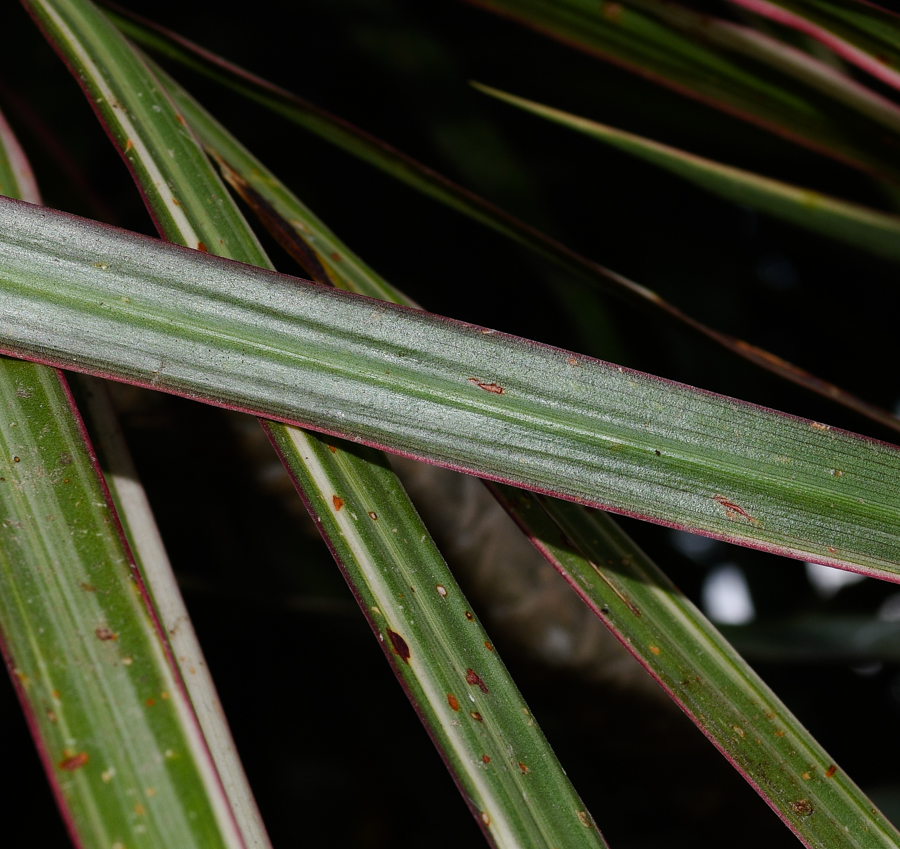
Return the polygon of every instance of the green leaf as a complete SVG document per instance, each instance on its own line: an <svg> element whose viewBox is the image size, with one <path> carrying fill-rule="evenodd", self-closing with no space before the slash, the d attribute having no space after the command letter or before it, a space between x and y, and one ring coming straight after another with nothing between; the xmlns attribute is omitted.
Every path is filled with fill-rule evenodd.
<svg viewBox="0 0 900 849"><path fill-rule="evenodd" d="M0 363L0 586L0 636L7 661L47 772L73 840L81 847L243 847L182 685L130 554L65 379L55 369L4 359ZM24 156L0 116L0 177L5 191L15 191L40 200Z"/></svg>
<svg viewBox="0 0 900 849"><path fill-rule="evenodd" d="M900 262L900 217L887 214L722 164L580 117L478 84L474 84L480 91L629 153L678 175L726 199L774 216L818 233L837 239L895 262Z"/></svg>
<svg viewBox="0 0 900 849"><path fill-rule="evenodd" d="M370 449L338 445L275 422L264 424L349 581L399 677L464 792L467 803L484 831L497 846L604 846L601 837L480 626L476 624L465 599L383 455ZM162 234L182 244L204 243L210 250L269 268L269 261L159 84L122 38L85 2L61 0L42 3L59 17L44 28L73 67L110 134L128 160ZM104 83L110 90L98 97Z"/></svg>
<svg viewBox="0 0 900 849"><path fill-rule="evenodd" d="M755 346L701 324L644 287L581 256L456 185L390 147L288 93L263 82L171 34L162 33L162 44L184 62L198 55L203 69L240 91L248 92L308 129L322 132L325 138L428 194L511 238L541 256L618 297L693 329L731 352L779 376L857 412L889 428L900 431L900 421L890 413ZM360 273L358 259L292 193L280 186L272 174L194 101L173 79L163 76L172 95L229 180L275 236L314 279L398 303L416 306L370 270ZM156 30L137 29L137 34L153 40ZM334 253L343 259L339 263L331 260Z"/></svg>
<svg viewBox="0 0 900 849"><path fill-rule="evenodd" d="M502 486L497 489L514 516L567 581L732 764L748 780L807 847L897 847L900 834L819 745L780 700L696 608L607 516L596 511L578 510L552 499L530 496Z"/></svg>
<svg viewBox="0 0 900 849"><path fill-rule="evenodd" d="M894 69L900 65L900 15L871 3L857 0L737 0L730 0L734 4L778 23L795 29L818 40L844 59L869 73L877 79L895 88L900 88L900 74Z"/></svg>
<svg viewBox="0 0 900 849"><path fill-rule="evenodd" d="M600 611L608 598L607 613L600 618L682 705L693 704L682 682L700 680L738 682L741 690L728 701L701 698L703 709L687 709L691 718L731 760L736 712L741 729L757 730L760 717L747 710L749 694L763 694L782 720L781 733L791 733L787 743L800 738L824 765L823 775L833 764L775 696L694 607L667 580L609 519L560 500L548 506L563 528L581 528L589 533L580 551L570 543L557 545L558 528L529 496L505 486L493 486L522 527L563 574L594 611ZM379 295L389 286L346 247L268 171L207 115L184 91L166 84L193 129L218 159L228 179L298 258L313 253L313 263L327 263L333 253L342 259L329 264L327 276L350 291ZM778 761L778 770L785 775L774 792L760 762L740 765L755 789L791 824L799 821L797 828L807 845L823 845L835 835L835 817L827 811L822 818L799 817L793 807L804 793L790 802L790 796L803 787L810 765L793 751L792 760ZM877 831L882 827L870 815L871 806L853 785L844 780L857 821L869 822ZM657 651L662 636L681 648L676 656L667 643L665 656L648 648L648 634ZM327 501L319 509L326 521L334 517ZM636 618L626 599L631 598L642 614ZM848 793L831 794L841 804L846 805ZM763 731L771 735L771 720L765 719ZM783 736L775 740L782 750L788 747ZM365 506L367 493L358 493L357 500ZM346 491L336 482L334 492ZM605 565L613 557L615 568ZM402 582L395 592L405 592Z"/></svg>
<svg viewBox="0 0 900 849"><path fill-rule="evenodd" d="M447 764L463 786L468 805L496 846L605 846L593 820L565 776L521 696L382 453L290 428L271 426L270 435L343 570L397 674L426 723Z"/></svg>
<svg viewBox="0 0 900 849"><path fill-rule="evenodd" d="M0 350L77 370L102 374L338 435L474 473L746 544L897 579L900 550L897 528L900 509L893 480L900 467L900 452L892 446L529 341L244 266L7 199L0 204Z"/></svg>
<svg viewBox="0 0 900 849"><path fill-rule="evenodd" d="M897 182L900 175L892 151L893 141L833 99L836 90L843 92L842 100L849 94L847 87L839 87L833 74L829 77L827 97L821 94L824 78L810 86L815 76L807 59L804 70L797 54L789 48L763 44L763 39L738 38L739 29L671 3L643 0L638 8L613 2L587 3L582 0L467 0L475 5L512 19L571 46L614 63L650 79L881 178ZM890 111L890 103L881 100L883 109ZM858 100L866 100L857 87Z"/></svg>

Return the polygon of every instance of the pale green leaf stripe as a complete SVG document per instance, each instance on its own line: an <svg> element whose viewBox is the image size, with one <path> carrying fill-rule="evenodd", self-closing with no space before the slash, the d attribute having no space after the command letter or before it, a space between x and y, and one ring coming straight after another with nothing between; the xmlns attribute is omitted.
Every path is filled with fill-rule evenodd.
<svg viewBox="0 0 900 849"><path fill-rule="evenodd" d="M414 703L428 714L428 726L452 772L464 777L467 803L497 846L605 846L588 812L561 770L530 712L382 453L372 449L343 443L294 428L273 427L270 434L357 595L359 602Z"/></svg>
<svg viewBox="0 0 900 849"><path fill-rule="evenodd" d="M772 56L759 48L743 49L714 20L668 3L641 0L640 5L574 0L466 0L472 4L514 20L566 44L622 66L634 72L861 169L897 183L900 173L890 149L891 141L872 131L872 125L832 99L834 91L823 97L820 84L793 72L785 75L784 58L773 67ZM713 24L704 44L698 39L708 19ZM685 28L686 18L696 22Z"/></svg>
<svg viewBox="0 0 900 849"><path fill-rule="evenodd" d="M537 498L503 486L498 489L518 520L526 519L528 533L574 588L719 749L750 782L805 845L822 849L900 847L900 834L818 744L798 720L697 609L607 516L596 511L572 510L552 499Z"/></svg>
<svg viewBox="0 0 900 849"><path fill-rule="evenodd" d="M320 526L343 565L357 595L370 601L365 609L370 618L372 606L384 610L395 634L408 635L417 658L397 671L462 787L465 795L483 829L498 846L604 845L601 838L495 654L480 664L491 679L494 697L465 679L471 667L458 664L490 654L483 631L476 627L453 629L444 599L453 595L463 624L472 625L464 616L465 601L386 461L370 449L365 461L336 447L306 457L317 440L283 424L271 423L266 426L311 504L326 504L334 511L343 503L334 501L334 489L367 494L367 511L384 519L371 534L323 520ZM89 88L95 74L117 79L113 107L95 101L96 107L124 153L152 161L131 161L146 198L167 238L182 242L200 239L212 250L265 267L269 261L192 138L185 135L183 122L158 90L149 108L143 95L159 85L116 33L94 16L86 3L55 3L58 9L65 8L71 32L90 29L94 39L75 48L60 42ZM457 732L446 681L479 693L478 704L486 709L478 721L472 716L473 707L459 709L473 728ZM406 593L426 562L447 595L442 597L434 584L419 595L420 605L399 603L394 592ZM184 179L192 181L192 195L181 194L180 208L190 228L184 231L164 211ZM134 144L134 128L151 124L160 143ZM125 111L133 121L127 133L116 122L119 111ZM510 751L519 753L521 764L534 763L535 771L510 761ZM165 178L160 186L148 181L146 176L157 171ZM385 640L384 621L372 621L379 638ZM406 535L401 545L393 535L401 524ZM460 690L459 705L476 701ZM352 506L339 519L350 521ZM388 487L381 498L370 495Z"/></svg>
<svg viewBox="0 0 900 849"><path fill-rule="evenodd" d="M226 261L59 213L5 200L0 205L0 350L78 370L103 374L363 441L475 473L713 535L871 574L898 578L900 504L895 486L900 454L894 447L539 344Z"/></svg>
<svg viewBox="0 0 900 849"><path fill-rule="evenodd" d="M900 262L900 217L887 214L709 160L678 149L479 84L472 84L480 91L629 153L690 181L726 199L772 215L812 231L837 239L895 262Z"/></svg>
<svg viewBox="0 0 900 849"><path fill-rule="evenodd" d="M736 5L742 6L750 11L807 34L823 43L844 59L856 65L883 82L895 88L900 88L900 74L896 69L900 64L900 17L895 13L871 3L853 0L754 0L730 0Z"/></svg>
<svg viewBox="0 0 900 849"><path fill-rule="evenodd" d="M0 628L4 651L72 839L81 847L241 847L180 683L173 678L170 662L132 566L64 380L54 369L4 359L0 365L0 504L2 536L0 543ZM20 175L14 182L4 178L4 190L17 190L36 203L40 198L24 156L0 117L0 173Z"/></svg>
<svg viewBox="0 0 900 849"><path fill-rule="evenodd" d="M247 849L263 849L271 845L241 763L211 675L185 605L145 492L133 463L104 381L85 375L76 375L75 386L82 409L94 436L98 459L134 559L146 585L180 671L184 685L222 785L230 809Z"/></svg>

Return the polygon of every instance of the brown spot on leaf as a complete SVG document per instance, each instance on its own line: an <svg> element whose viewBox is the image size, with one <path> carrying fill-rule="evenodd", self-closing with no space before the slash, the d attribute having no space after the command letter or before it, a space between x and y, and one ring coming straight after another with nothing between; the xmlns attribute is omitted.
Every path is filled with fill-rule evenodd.
<svg viewBox="0 0 900 849"><path fill-rule="evenodd" d="M336 511L340 511L344 503L343 499L334 494L332 499L334 507Z"/></svg>
<svg viewBox="0 0 900 849"><path fill-rule="evenodd" d="M20 458L18 456L14 456L13 459L13 460L15 463L19 463L20 462Z"/></svg>
<svg viewBox="0 0 900 849"><path fill-rule="evenodd" d="M481 714L477 711L473 711L469 713L473 719L478 722L482 722L483 718Z"/></svg>
<svg viewBox="0 0 900 849"><path fill-rule="evenodd" d="M474 621L474 617L470 611L465 611L465 616L468 621Z"/></svg>
<svg viewBox="0 0 900 849"><path fill-rule="evenodd" d="M197 248L198 251L208 253L209 251L208 247L206 245L203 241L198 241Z"/></svg>
<svg viewBox="0 0 900 849"><path fill-rule="evenodd" d="M836 773L837 769L835 765L831 764L825 772L825 777L828 778L832 777Z"/></svg>
<svg viewBox="0 0 900 849"><path fill-rule="evenodd" d="M155 699L151 697L145 700L147 701L145 702L146 706L151 707L155 705Z"/></svg>
<svg viewBox="0 0 900 849"><path fill-rule="evenodd" d="M86 592L90 592L92 593L97 591L96 587L87 583L82 582L80 585L82 589Z"/></svg>
<svg viewBox="0 0 900 849"><path fill-rule="evenodd" d="M812 804L806 799L802 799L791 803L791 807L794 812L802 816L808 816L814 811Z"/></svg>
<svg viewBox="0 0 900 849"><path fill-rule="evenodd" d="M578 365L578 361L574 358L571 357L567 359L568 364L573 365L571 366L576 366Z"/></svg>
<svg viewBox="0 0 900 849"><path fill-rule="evenodd" d="M490 817L487 812L482 812L481 814L481 818L484 824L486 825L490 825L491 819L490 821Z"/></svg>
<svg viewBox="0 0 900 849"><path fill-rule="evenodd" d="M590 818L586 811L578 811L577 814L579 820L584 827L588 828L592 828L592 823Z"/></svg>
<svg viewBox="0 0 900 849"><path fill-rule="evenodd" d="M752 524L758 524L758 521L744 509L738 505L728 500L723 496L719 495L715 495L714 500L725 508L727 518L732 521L736 520L740 517L742 517Z"/></svg>
<svg viewBox="0 0 900 849"><path fill-rule="evenodd" d="M468 378L469 382L486 391L496 394L503 394L505 390L500 385L493 383L482 382L475 378Z"/></svg>
<svg viewBox="0 0 900 849"><path fill-rule="evenodd" d="M490 763L491 759L487 754L483 754L482 759L483 763L488 764Z"/></svg>
<svg viewBox="0 0 900 849"><path fill-rule="evenodd" d="M487 694L489 691L483 680L469 667L466 674L466 680L469 685L473 686L477 686L481 689L483 693Z"/></svg>
<svg viewBox="0 0 900 849"><path fill-rule="evenodd" d="M67 771L74 771L86 765L89 761L89 755L85 752L80 752L80 753L64 758L58 765L59 769Z"/></svg>
<svg viewBox="0 0 900 849"><path fill-rule="evenodd" d="M109 628L101 627L95 630L96 637L102 641L111 641L117 639L117 635Z"/></svg>
<svg viewBox="0 0 900 849"><path fill-rule="evenodd" d="M332 445L328 445L329 450L333 453L336 453L336 447Z"/></svg>
<svg viewBox="0 0 900 849"><path fill-rule="evenodd" d="M387 629L387 634L391 644L393 652L401 658L407 664L411 655L410 649L402 636L390 629Z"/></svg>
<svg viewBox="0 0 900 849"><path fill-rule="evenodd" d="M124 150L125 153L129 152L134 146L132 141L129 137L126 141L126 142Z"/></svg>
<svg viewBox="0 0 900 849"><path fill-rule="evenodd" d="M821 423L815 422L811 422L810 424L813 429L824 431L830 430L830 426Z"/></svg>
<svg viewBox="0 0 900 849"><path fill-rule="evenodd" d="M495 650L493 646L489 641L485 641L484 644L487 649L492 652L496 651Z"/></svg>
<svg viewBox="0 0 900 849"><path fill-rule="evenodd" d="M448 703L453 711L458 712L459 710L459 703L457 699L454 694L448 692L447 697Z"/></svg>
<svg viewBox="0 0 900 849"><path fill-rule="evenodd" d="M660 651L659 647L654 646L650 645L652 646L649 646L649 650L655 655L659 655Z"/></svg>
<svg viewBox="0 0 900 849"><path fill-rule="evenodd" d="M369 511L368 516L375 522L378 518L377 514L373 511Z"/></svg>
<svg viewBox="0 0 900 849"><path fill-rule="evenodd" d="M782 730L780 730L775 732L775 735L780 738L784 737L786 733Z"/></svg>
<svg viewBox="0 0 900 849"><path fill-rule="evenodd" d="M530 771L527 766L523 763L519 761L518 766L523 774L528 774Z"/></svg>

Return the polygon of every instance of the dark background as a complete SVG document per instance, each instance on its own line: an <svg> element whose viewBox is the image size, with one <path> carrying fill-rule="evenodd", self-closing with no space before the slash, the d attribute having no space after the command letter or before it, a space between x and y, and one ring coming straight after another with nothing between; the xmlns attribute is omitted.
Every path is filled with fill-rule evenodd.
<svg viewBox="0 0 900 849"><path fill-rule="evenodd" d="M710 196L627 156L485 98L466 83L475 80L723 161L884 209L885 198L873 181L851 170L455 0L308 0L302 3L258 0L239 17L211 0L143 2L125 4L390 142L601 263L655 290L698 319L765 348L890 410L896 406L896 267ZM248 444L230 414L173 398L134 392L122 397L124 424L274 843L372 847L479 845L482 838L322 545L310 536L293 497L266 484L267 445ZM398 287L435 312L572 349L894 442L891 434L754 368L681 329L596 294L501 239L234 95L173 68L179 78L360 255ZM539 661L527 645L498 632L492 636L576 787L613 846L793 846L796 840L686 719L663 703L632 691L592 685ZM46 202L51 206L152 234L135 187L73 81L17 4L6 4L0 18L6 40L0 55L0 104L32 159ZM887 662L862 674L843 663L757 663L756 668L846 770L890 813L900 813L896 726L900 713L900 670ZM669 532L632 521L626 527L695 600L707 569L724 559L739 564L748 576L760 622L783 622L807 612L871 614L894 589L868 580L827 601L814 594L799 563L720 544L694 563L674 549ZM4 685L0 708L7 732L7 771L17 777L0 801L9 846L67 845L11 687ZM288 258L267 243L280 270L300 273Z"/></svg>

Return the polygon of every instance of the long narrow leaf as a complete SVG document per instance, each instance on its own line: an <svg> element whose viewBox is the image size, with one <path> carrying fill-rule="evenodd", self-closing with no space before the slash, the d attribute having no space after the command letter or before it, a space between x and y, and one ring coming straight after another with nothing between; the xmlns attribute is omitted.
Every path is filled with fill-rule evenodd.
<svg viewBox="0 0 900 849"><path fill-rule="evenodd" d="M154 849L176 845L187 847L243 847L181 683L173 673L170 656L131 558L90 445L62 374L34 364L5 360L0 363L0 443L0 508L3 532L0 547L0 642L50 781L75 846L102 849L124 845ZM27 162L0 117L0 167L4 191L39 200Z"/></svg>
<svg viewBox="0 0 900 849"><path fill-rule="evenodd" d="M589 136L659 166L725 198L855 246L895 262L900 262L900 217L887 214L712 161L647 139L485 86L475 84L476 88L494 97Z"/></svg>
<svg viewBox="0 0 900 849"><path fill-rule="evenodd" d="M341 148L504 235L581 278L616 296L692 329L733 353L768 371L857 412L893 430L900 430L898 419L886 411L829 383L760 348L704 325L665 301L654 292L580 255L382 142L307 102L252 75L178 36L154 25L114 15L115 19L128 35L256 100ZM252 191L272 204L280 216L290 204L282 205L266 183L264 172L256 173L242 169L245 174L243 181ZM300 249L296 259L306 265L310 257L287 232L276 232L276 236L290 249ZM233 144L223 156L236 164L250 160L245 151ZM315 266L306 266L313 279L328 266L320 259ZM227 143L220 141L216 143L224 149Z"/></svg>
<svg viewBox="0 0 900 849"><path fill-rule="evenodd" d="M603 846L601 838L481 628L474 624L466 601L382 454L337 445L276 422L265 425L307 502L388 655L400 679L455 776L475 817L495 846ZM172 241L191 244L202 242L216 252L268 267L268 260L184 125L150 73L115 30L85 2L34 2L43 14L54 13L53 27L44 25L79 76L107 129L129 161L162 233ZM105 103L96 97L105 78L115 81ZM179 219L168 214L177 193ZM180 190L184 181L190 181L190 193ZM159 172L161 183L147 176Z"/></svg>
<svg viewBox="0 0 900 849"><path fill-rule="evenodd" d="M871 3L858 0L759 0L731 0L734 4L778 23L795 29L818 40L844 59L869 73L881 81L895 88L900 88L900 74L896 69L900 64L900 15Z"/></svg>
<svg viewBox="0 0 900 849"><path fill-rule="evenodd" d="M139 571L145 582L179 668L183 682L220 780L230 808L247 849L264 849L270 845L267 834L241 763L213 681L180 591L145 492L133 464L104 381L85 375L76 375L76 390L90 429L95 436L98 460Z"/></svg>
<svg viewBox="0 0 900 849"><path fill-rule="evenodd" d="M0 349L18 356L129 381L331 433L470 472L749 545L896 579L900 571L899 508L894 477L900 469L900 451L888 445L546 346L175 247L70 216L6 200L0 203Z"/></svg>
<svg viewBox="0 0 900 849"><path fill-rule="evenodd" d="M807 847L895 847L900 845L900 834L828 755L787 708L705 618L610 519L598 511L562 509L562 503L500 487L501 497L555 567L724 755L754 787Z"/></svg>
<svg viewBox="0 0 900 849"><path fill-rule="evenodd" d="M630 0L633 5L696 40L761 63L798 81L886 127L896 134L900 129L900 106L856 81L832 65L784 42L750 27L705 15L675 3L662 3L658 0Z"/></svg>
<svg viewBox="0 0 900 849"><path fill-rule="evenodd" d="M586 3L581 0L466 0L475 5L518 22L573 47L612 62L645 77L879 177L897 182L898 173L889 141L866 125L868 121L853 114L798 75L785 75L783 66L773 70L770 61L760 62L761 55L735 55L734 28L716 33L717 20L656 0L642 0L640 8L618 3ZM695 21L683 32L669 19L675 15ZM708 25L707 44L695 37ZM719 34L723 36L721 44L715 43Z"/></svg>
<svg viewBox="0 0 900 849"><path fill-rule="evenodd" d="M762 691L772 705L778 705L782 733L804 740L823 762L828 759L803 728L694 607L683 598L622 532L603 516L588 516L580 506L554 500L551 512L566 526L581 527L588 521L587 531L602 531L603 552L590 548L591 562L580 552L564 545L553 549L552 563L568 577L578 575L573 584L595 613L603 608L603 598L613 599L602 620L625 645L630 647L656 678L661 678L678 703L686 704L682 680L722 680L743 683L743 699ZM370 269L270 173L219 126L184 91L167 79L166 83L187 120L218 159L227 177L294 254L320 270L328 264L327 277L350 291L375 294L403 304L402 296ZM747 715L739 694L726 702L707 699L702 710L687 710L691 717L727 756L731 749L735 709L743 710L739 727L753 728L758 718ZM771 788L758 765L742 768L758 791L787 819L797 820L795 808L784 803L785 791L804 786L810 765L794 755L794 760L778 760L778 769L784 776L779 787ZM505 486L494 487L531 539L557 539L553 528L548 535L548 518L543 510L535 510L532 498ZM835 817L828 813L816 819L802 818L797 829L806 845L826 845L835 832ZM664 657L652 650L642 651L647 634L665 634L680 646L696 647L700 642L709 652L680 651L676 677L670 652ZM605 564L610 556L621 569L623 557L642 565L630 568L625 580L641 615L636 621L621 596L604 592L624 581ZM870 807L855 787L850 791L851 803L870 820ZM327 502L321 511L326 520L333 518ZM598 579L595 568L602 571L606 581ZM726 739L721 739L721 728L726 728ZM594 546L596 532L587 541ZM548 554L547 544L537 543ZM365 504L366 494L357 495Z"/></svg>

